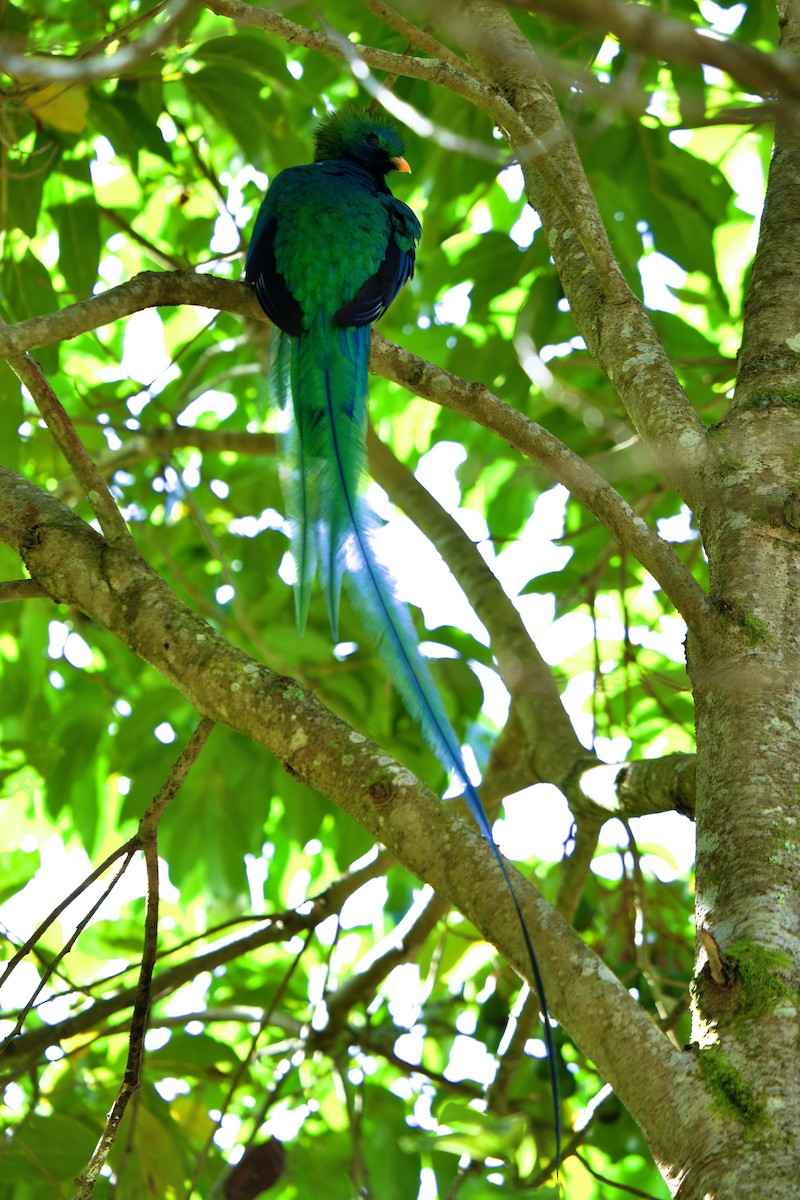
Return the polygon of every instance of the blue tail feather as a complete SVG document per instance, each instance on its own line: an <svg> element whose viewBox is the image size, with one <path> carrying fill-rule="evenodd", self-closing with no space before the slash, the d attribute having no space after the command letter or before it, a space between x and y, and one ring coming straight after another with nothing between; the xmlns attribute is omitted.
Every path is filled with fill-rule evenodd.
<svg viewBox="0 0 800 1200"><path fill-rule="evenodd" d="M515 889L496 843L478 792L470 780L459 743L418 646L417 636L408 611L396 596L392 579L375 555L372 540L379 521L362 497L370 326L335 327L320 314L311 329L299 337L289 337L291 360L289 371L285 351L279 348L277 374L282 396L290 392L294 410L294 432L289 439L294 458L289 497L295 528L292 545L297 568L297 615L300 628L304 627L313 575L319 566L334 638L338 638L339 599L343 577L347 580L354 602L368 631L375 638L397 687L438 759L463 783L466 803L481 833L491 846L509 891L520 924L540 1004L553 1095L558 1169L561 1137L559 1090L555 1045L540 970Z"/></svg>

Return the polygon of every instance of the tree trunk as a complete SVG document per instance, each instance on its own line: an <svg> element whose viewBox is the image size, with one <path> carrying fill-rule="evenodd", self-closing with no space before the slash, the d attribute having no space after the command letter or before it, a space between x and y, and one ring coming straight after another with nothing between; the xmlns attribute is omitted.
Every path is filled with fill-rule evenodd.
<svg viewBox="0 0 800 1200"><path fill-rule="evenodd" d="M709 560L711 593L721 617L721 627L705 646L690 640L689 664L695 692L697 735L697 925L699 940L695 994L695 1037L707 1086L740 1122L744 1138L742 1156L703 1172L699 1190L688 1181L676 1193L685 1198L713 1194L735 1197L796 1197L800 1172L800 1072L798 1003L800 996L800 844L797 831L800 776L800 584L798 474L800 443L800 372L793 338L800 329L800 154L793 113L778 128L758 251L748 300L736 395L730 415L714 433L715 462L707 477L707 502L698 516Z"/></svg>
<svg viewBox="0 0 800 1200"><path fill-rule="evenodd" d="M748 304L736 397L726 421L706 434L658 350L644 309L625 291L569 133L560 120L551 90L507 12L491 0L460 4L450 28L527 123L537 141L515 148L525 172L529 199L540 213L574 318L589 347L615 385L632 421L679 493L695 511L709 560L711 611L700 621L689 620L689 667L695 695L697 732L697 954L692 1055L700 1073L687 1070L673 1105L654 1105L646 1099L647 1087L613 1063L607 1076L642 1128L672 1193L681 1200L796 1198L800 1176L800 1027L797 1020L800 983L800 839L797 832L800 773L800 488L798 482L800 455L800 157L793 113L780 128ZM570 1030L599 1063L601 1031ZM790 49L797 40L797 12L783 12L782 46Z"/></svg>

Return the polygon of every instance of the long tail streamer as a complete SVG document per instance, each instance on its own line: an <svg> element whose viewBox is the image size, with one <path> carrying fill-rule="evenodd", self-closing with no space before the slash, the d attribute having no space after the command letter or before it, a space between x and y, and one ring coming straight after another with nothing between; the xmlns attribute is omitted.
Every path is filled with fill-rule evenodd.
<svg viewBox="0 0 800 1200"><path fill-rule="evenodd" d="M304 628L314 576L319 567L334 637L338 637L339 600L343 576L348 580L353 600L369 633L376 641L399 690L436 756L463 784L466 803L480 831L493 850L517 914L538 995L547 1054L554 1110L557 1175L560 1167L561 1126L560 1099L555 1042L540 970L515 888L498 849L479 794L469 778L458 741L419 649L416 633L406 607L396 598L393 581L374 553L372 539L379 522L359 492L363 477L370 327L366 326L335 327L321 315L312 329L299 338L279 334L273 361L273 385L278 395L293 405L294 416L289 435L290 477L287 490L294 527L292 547L296 565L296 607L299 627Z"/></svg>

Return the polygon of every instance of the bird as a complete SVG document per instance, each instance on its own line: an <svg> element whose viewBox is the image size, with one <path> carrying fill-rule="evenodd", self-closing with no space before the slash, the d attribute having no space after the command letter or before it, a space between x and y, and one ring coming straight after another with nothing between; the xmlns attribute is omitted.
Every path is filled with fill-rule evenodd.
<svg viewBox="0 0 800 1200"><path fill-rule="evenodd" d="M391 576L374 551L374 534L379 521L364 497L370 330L413 276L421 226L413 211L389 191L388 174L410 172L399 130L385 114L351 105L323 116L314 132L314 162L281 170L270 184L257 215L245 262L245 278L276 330L271 350L270 377L272 395L288 415L284 475L296 575L295 604L299 632L305 629L314 578L319 571L334 641L338 641L339 605L343 577L348 581L355 606L376 642L397 687L438 759L461 783L469 811L495 855L517 913L538 994L548 1056L555 1120L557 1165L560 1157L560 1107L555 1045L541 974L520 904L476 788L470 779L459 743L420 650L409 612L396 596Z"/></svg>

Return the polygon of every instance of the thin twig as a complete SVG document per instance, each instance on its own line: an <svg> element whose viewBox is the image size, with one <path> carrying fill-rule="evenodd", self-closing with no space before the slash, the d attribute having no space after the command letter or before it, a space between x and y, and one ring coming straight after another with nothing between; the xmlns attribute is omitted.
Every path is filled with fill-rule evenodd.
<svg viewBox="0 0 800 1200"><path fill-rule="evenodd" d="M78 923L72 935L68 938L59 952L52 961L48 962L36 988L27 1002L19 1012L14 1026L4 1041L3 1046L11 1039L15 1038L20 1031L28 1014L34 1006L37 999L60 964L72 948L80 935L88 925L93 917L102 906L125 873L133 856L133 847L129 845L129 850L122 865L115 876ZM11 962L19 961L20 950ZM10 973L10 967L4 974L3 979ZM86 880L83 887L88 884Z"/></svg>
<svg viewBox="0 0 800 1200"><path fill-rule="evenodd" d="M97 1180L115 1142L128 1103L140 1086L141 1067L151 994L152 977L157 954L159 887L157 836L158 823L166 808L182 786L215 724L208 718L202 718L183 751L175 763L166 782L148 807L140 823L138 838L144 854L147 874L147 897L142 960L130 1026L128 1056L123 1080L101 1136L87 1166L76 1179L76 1190L73 1200L91 1200Z"/></svg>
<svg viewBox="0 0 800 1200"><path fill-rule="evenodd" d="M641 1200L659 1200L650 1193L628 1185L624 1184L605 1176L593 1168L584 1157L575 1151L574 1155L592 1177L603 1184L630 1195L641 1198Z"/></svg>
<svg viewBox="0 0 800 1200"><path fill-rule="evenodd" d="M99 470L78 436L66 411L46 378L42 369L27 353L8 355L9 365L30 393L58 446L84 490L109 545L134 545L124 520Z"/></svg>
<svg viewBox="0 0 800 1200"><path fill-rule="evenodd" d="M224 1098L219 1108L219 1117L215 1120L197 1157L192 1175L185 1190L184 1200L190 1200L211 1151L215 1137L230 1106L244 1076L255 1056L259 1041L270 1024L302 959L314 936L316 929L310 928L307 933L302 946L283 975L251 1038L249 1049L241 1059L232 1075ZM266 1098L258 1113L254 1113L251 1119L252 1131L251 1143L264 1120L271 1103L275 1100L274 1090Z"/></svg>
<svg viewBox="0 0 800 1200"><path fill-rule="evenodd" d="M0 582L0 603L4 603L35 598L48 597L48 593L41 585L30 579L23 579Z"/></svg>
<svg viewBox="0 0 800 1200"><path fill-rule="evenodd" d="M305 906L302 913L292 910L274 913L262 919L264 927L237 939L223 938L221 943L204 952L196 952L190 957L163 969L156 977L155 990L159 996L166 996L197 976L252 953L266 946L284 942L315 927L333 912L338 911L345 900L376 874L376 863L372 862L365 867L340 877L327 889L313 899L310 907ZM23 1034L14 1041L5 1043L8 1078L16 1077L38 1058L44 1048L96 1029L102 1029L105 1023L116 1014L132 1007L136 998L136 988L128 987L96 1000L93 1005L55 1024ZM121 1025L105 1029L104 1036L123 1031Z"/></svg>
<svg viewBox="0 0 800 1200"><path fill-rule="evenodd" d="M116 860L127 855L128 861L137 847L136 839L132 838L113 852L76 887L71 894L61 901L39 925L30 936L18 949L7 964L0 978L0 988L4 984L16 966L31 950L63 912L94 882L102 876ZM6 1038L0 1047L0 1054L10 1039Z"/></svg>

